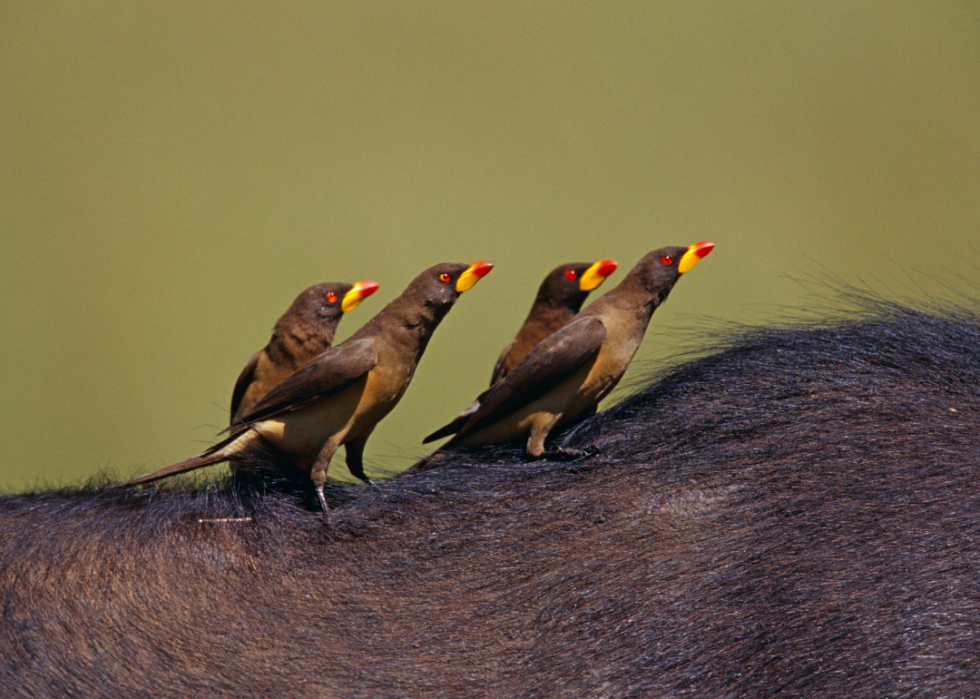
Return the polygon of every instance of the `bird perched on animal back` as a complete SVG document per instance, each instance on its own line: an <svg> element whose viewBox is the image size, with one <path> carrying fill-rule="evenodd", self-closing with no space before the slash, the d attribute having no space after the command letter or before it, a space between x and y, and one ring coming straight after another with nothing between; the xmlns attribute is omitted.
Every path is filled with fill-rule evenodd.
<svg viewBox="0 0 980 699"><path fill-rule="evenodd" d="M363 280L353 285L342 283L324 283L312 286L301 292L275 324L271 338L266 346L251 357L236 380L231 403L231 422L241 418L274 387L332 345L336 329L344 313L350 311L380 287L375 281Z"/></svg>
<svg viewBox="0 0 980 699"><path fill-rule="evenodd" d="M536 298L526 319L513 341L503 349L494 369L490 385L495 384L517 365L537 344L569 322L579 311L590 292L602 284L604 280L616 270L618 265L614 260L606 259L593 263L569 263L558 266L547 275L540 286Z"/></svg>
<svg viewBox="0 0 980 699"><path fill-rule="evenodd" d="M570 426L595 411L598 404L620 381L641 342L653 313L665 300L679 278L714 248L711 242L701 242L687 247L668 247L653 251L642 258L618 285L584 309L570 322L535 346L507 375L478 398L478 406L460 426L456 421L428 436L423 444L445 436L450 428L455 435L442 449L466 449L510 443L525 443L527 454L532 457L566 458L586 454L580 450L557 448L547 452L545 442L552 429ZM412 469L421 470L438 462L423 460Z"/></svg>
<svg viewBox="0 0 980 699"><path fill-rule="evenodd" d="M230 436L198 455L120 484L121 486L143 483L228 460L270 444L309 473L324 511L328 509L323 489L332 456L341 445L345 445L347 464L352 474L367 482L363 469L363 451L367 440L380 420L394 408L407 388L432 334L459 297L492 269L493 265L482 261L470 265L447 263L434 266L417 276L402 293L346 341L326 351L270 391L251 411L229 428Z"/></svg>
<svg viewBox="0 0 980 699"><path fill-rule="evenodd" d="M573 319L591 291L598 287L619 266L614 260L606 259L592 264L586 263L570 263L558 266L547 275L541 285L528 316L513 341L502 350L494 369L490 383L491 387L499 381L539 343ZM459 430L479 407L483 393L453 421L429 437L429 441L453 434Z"/></svg>

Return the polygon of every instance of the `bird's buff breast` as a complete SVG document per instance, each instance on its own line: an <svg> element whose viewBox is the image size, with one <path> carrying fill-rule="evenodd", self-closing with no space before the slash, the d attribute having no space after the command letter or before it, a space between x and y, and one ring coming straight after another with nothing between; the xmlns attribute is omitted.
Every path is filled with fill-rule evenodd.
<svg viewBox="0 0 980 699"><path fill-rule="evenodd" d="M599 402L614 386L618 379L597 370L598 360L589 362L544 395L504 418L460 439L456 444L469 448L491 444L520 443L526 440L534 428L554 425L556 420L560 423L572 423L593 411Z"/></svg>
<svg viewBox="0 0 980 699"><path fill-rule="evenodd" d="M382 372L372 371L339 393L298 410L263 421L255 426L256 431L282 451L297 459L311 459L316 457L327 442L332 441L338 446L350 440L370 434L377 422L389 413L404 392L404 386L400 387Z"/></svg>

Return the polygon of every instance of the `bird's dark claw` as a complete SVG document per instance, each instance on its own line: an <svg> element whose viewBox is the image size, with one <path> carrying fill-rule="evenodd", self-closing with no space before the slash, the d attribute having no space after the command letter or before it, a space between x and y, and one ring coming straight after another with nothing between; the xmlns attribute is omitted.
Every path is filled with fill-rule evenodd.
<svg viewBox="0 0 980 699"><path fill-rule="evenodd" d="M544 459L562 461L574 461L589 458L596 455L600 452L599 448L593 445L588 445L585 449L581 449L566 447L559 447L543 452L539 458Z"/></svg>
<svg viewBox="0 0 980 699"><path fill-rule="evenodd" d="M329 511L330 513L330 508L327 503L325 497L324 486L325 485L321 484L316 486L316 492L320 503L322 508L322 513L325 520L328 516Z"/></svg>

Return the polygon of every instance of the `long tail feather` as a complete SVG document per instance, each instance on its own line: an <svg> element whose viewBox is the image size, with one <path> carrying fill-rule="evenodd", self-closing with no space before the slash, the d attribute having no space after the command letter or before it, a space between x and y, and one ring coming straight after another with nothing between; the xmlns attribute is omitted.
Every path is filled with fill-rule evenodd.
<svg viewBox="0 0 980 699"><path fill-rule="evenodd" d="M424 438L422 443L425 444L456 433L468 422L469 417L465 415L458 417L448 424Z"/></svg>
<svg viewBox="0 0 980 699"><path fill-rule="evenodd" d="M468 421L471 415L477 411L481 405L481 401L489 391L484 391L475 401L454 420L423 439L422 443L425 444L450 435L455 434L461 430Z"/></svg>
<svg viewBox="0 0 980 699"><path fill-rule="evenodd" d="M123 487L150 482L178 474L194 470L225 461L239 453L255 440L256 436L252 429L247 432L231 436L209 448L200 454L112 486L115 487Z"/></svg>

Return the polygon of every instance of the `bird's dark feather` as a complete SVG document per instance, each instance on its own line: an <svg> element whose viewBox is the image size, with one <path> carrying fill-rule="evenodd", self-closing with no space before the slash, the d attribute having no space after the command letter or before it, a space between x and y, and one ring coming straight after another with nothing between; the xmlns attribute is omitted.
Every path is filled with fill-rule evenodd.
<svg viewBox="0 0 980 699"><path fill-rule="evenodd" d="M233 432L247 425L304 407L315 401L342 391L360 378L377 364L378 360L371 338L352 339L322 353L305 367L292 375L267 394L256 406L231 428Z"/></svg>
<svg viewBox="0 0 980 699"><path fill-rule="evenodd" d="M234 388L232 397L230 414L233 418L237 412L243 398L250 385L254 378L255 370L262 351L261 350L252 355L244 367L237 380Z"/></svg>
<svg viewBox="0 0 980 699"><path fill-rule="evenodd" d="M506 376L507 372L505 365L505 361L515 343L512 342L504 347L495 365L490 384L492 386Z"/></svg>
<svg viewBox="0 0 980 699"><path fill-rule="evenodd" d="M521 408L539 398L572 374L598 354L607 332L601 320L593 315L576 319L538 344L511 372L486 392L479 407L456 433L462 435L473 431Z"/></svg>

